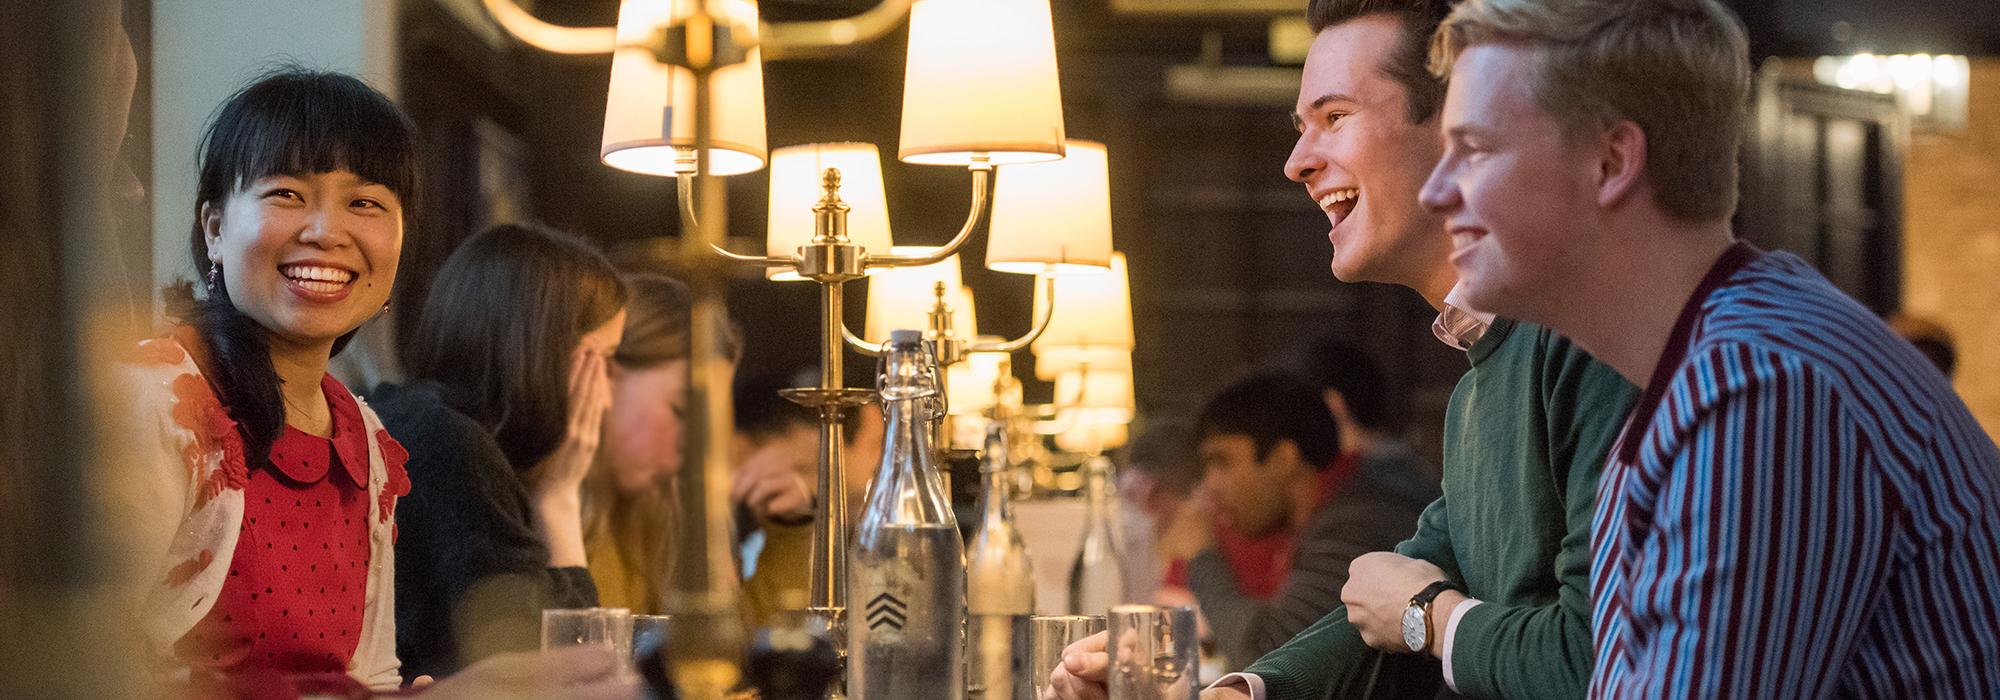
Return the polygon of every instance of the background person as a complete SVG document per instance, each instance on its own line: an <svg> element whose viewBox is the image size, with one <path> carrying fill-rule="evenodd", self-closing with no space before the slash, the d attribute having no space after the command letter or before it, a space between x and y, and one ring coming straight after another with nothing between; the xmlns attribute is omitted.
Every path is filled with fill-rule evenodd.
<svg viewBox="0 0 2000 700"><path fill-rule="evenodd" d="M582 518L582 483L596 457L611 393L608 365L620 346L629 295L615 269L592 245L567 234L538 227L498 226L467 239L441 267L411 335L402 342L410 384L379 386L371 397L392 434L409 449L411 477L418 485L400 523L397 551L398 645L406 676L452 674L467 664L498 653L539 647L541 609L594 607L599 600L588 570Z"/></svg>

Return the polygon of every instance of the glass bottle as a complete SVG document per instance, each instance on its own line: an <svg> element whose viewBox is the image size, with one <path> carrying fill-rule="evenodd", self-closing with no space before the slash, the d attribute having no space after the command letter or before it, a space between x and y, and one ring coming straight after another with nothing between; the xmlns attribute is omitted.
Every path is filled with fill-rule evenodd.
<svg viewBox="0 0 2000 700"><path fill-rule="evenodd" d="M964 697L963 626L965 603L965 549L935 464L931 424L942 415L943 404L937 364L917 331L894 331L882 359L878 383L886 419L884 457L869 489L849 557L848 694L857 700L960 700Z"/></svg>
<svg viewBox="0 0 2000 700"><path fill-rule="evenodd" d="M967 594L969 696L1011 700L1032 700L1034 693L1028 655L1030 626L1034 610L1035 585L1031 563L1021 535L1014 526L1009 494L1011 469L1007 445L1007 426L997 419L988 424L981 463L980 519L968 553Z"/></svg>
<svg viewBox="0 0 2000 700"><path fill-rule="evenodd" d="M1110 461L1099 454L1089 459L1084 466L1087 505L1084 531L1079 551L1070 572L1069 583L1069 607L1072 614L1102 615L1125 600L1123 570L1116 543L1112 506L1110 502Z"/></svg>

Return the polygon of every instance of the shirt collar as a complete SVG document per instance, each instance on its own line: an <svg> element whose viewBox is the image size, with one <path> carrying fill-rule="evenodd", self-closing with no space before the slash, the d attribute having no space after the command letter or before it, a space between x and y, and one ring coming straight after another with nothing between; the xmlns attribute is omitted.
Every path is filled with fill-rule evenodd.
<svg viewBox="0 0 2000 700"><path fill-rule="evenodd" d="M331 410L332 426L330 437L333 448L346 472L357 486L367 488L370 463L368 447L368 436L357 401L348 389L329 373L322 378L322 390L327 398Z"/></svg>
<svg viewBox="0 0 2000 700"><path fill-rule="evenodd" d="M1495 315L1474 310L1463 302L1464 289L1461 283L1455 284L1445 297L1443 309L1432 325L1433 334L1445 344L1461 351L1469 351L1487 331L1495 319Z"/></svg>
<svg viewBox="0 0 2000 700"><path fill-rule="evenodd" d="M345 387L329 374L322 377L321 385L330 409L331 425L329 436L324 439L331 456L340 463L343 472L358 487L367 488L370 462L366 430L357 401ZM330 470L323 464L311 464L306 459L312 450L303 450L299 453L280 456L274 453L271 460L273 466L292 480L302 483L316 483L327 476ZM313 439L308 435L286 426L284 442ZM305 447L303 443L296 443L300 449Z"/></svg>
<svg viewBox="0 0 2000 700"><path fill-rule="evenodd" d="M1762 257L1763 252L1748 241L1738 240L1723 252L1700 281L1681 310L1653 373L1634 407L1632 416L1626 425L1619 441L1618 459L1629 463L1635 458L1638 447L1636 437L1642 434L1664 397L1667 388L1685 360L1693 336L1708 299L1740 270Z"/></svg>

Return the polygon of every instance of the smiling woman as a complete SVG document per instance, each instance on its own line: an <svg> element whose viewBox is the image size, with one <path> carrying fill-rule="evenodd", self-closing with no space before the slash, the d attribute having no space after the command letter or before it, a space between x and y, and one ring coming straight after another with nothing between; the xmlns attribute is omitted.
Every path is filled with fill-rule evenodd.
<svg viewBox="0 0 2000 700"><path fill-rule="evenodd" d="M383 689L398 686L391 594L390 544L397 499L409 491L402 450L371 411L325 371L330 356L385 303L394 281L409 203L415 199L415 141L412 127L385 97L353 77L287 68L254 82L224 103L204 137L191 246L205 268L205 295L176 289L178 315L189 325L142 344L123 368L135 394L129 426L149 459L137 465L119 505L151 566L144 627L155 648L204 695L283 694L293 675L310 674Z"/></svg>

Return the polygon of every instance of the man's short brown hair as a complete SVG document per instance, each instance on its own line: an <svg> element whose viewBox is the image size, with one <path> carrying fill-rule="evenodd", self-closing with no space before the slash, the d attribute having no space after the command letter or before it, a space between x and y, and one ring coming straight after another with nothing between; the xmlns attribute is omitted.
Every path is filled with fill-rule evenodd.
<svg viewBox="0 0 2000 700"><path fill-rule="evenodd" d="M1733 215L1738 199L1738 154L1747 118L1749 71L1745 31L1738 17L1714 0L1464 0L1442 24L1432 43L1431 68L1440 77L1448 75L1453 60L1470 46L1489 43L1510 44L1535 50L1540 58L1533 87L1539 106L1562 122L1566 134L1573 138L1600 133L1620 121L1634 121L1647 137L1647 170L1658 205L1669 215L1687 222L1716 221Z"/></svg>
<svg viewBox="0 0 2000 700"><path fill-rule="evenodd" d="M1417 123L1427 122L1440 111L1446 88L1441 77L1432 74L1426 67L1427 48L1440 23L1450 11L1449 0L1308 0L1307 18L1310 29L1316 35L1331 27L1362 17L1378 14L1393 15L1403 24L1403 39L1393 56L1387 57L1379 68L1387 76L1405 87L1410 122Z"/></svg>

